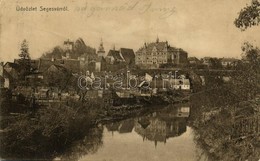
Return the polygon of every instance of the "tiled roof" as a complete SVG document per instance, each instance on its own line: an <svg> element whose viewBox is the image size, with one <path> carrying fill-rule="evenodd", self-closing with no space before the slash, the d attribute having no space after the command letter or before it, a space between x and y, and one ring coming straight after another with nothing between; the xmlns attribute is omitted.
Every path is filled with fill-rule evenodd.
<svg viewBox="0 0 260 161"><path fill-rule="evenodd" d="M65 60L61 63L64 63L60 65L62 65L74 73L76 73L80 71L80 61L79 60L67 59L69 60Z"/></svg>
<svg viewBox="0 0 260 161"><path fill-rule="evenodd" d="M64 73L68 73L69 72L68 69L61 65L58 65L54 64L54 65L58 70L63 72Z"/></svg>
<svg viewBox="0 0 260 161"><path fill-rule="evenodd" d="M115 57L113 58L117 61L124 61L123 57L121 56L119 51L117 50L110 50L107 56L110 56Z"/></svg>
<svg viewBox="0 0 260 161"><path fill-rule="evenodd" d="M39 59L38 64L38 68L39 72L43 72L47 70L51 65L57 65L62 66L75 73L80 71L80 62L81 61L72 59L64 60L55 60L53 61L49 59ZM35 66L37 66L36 64Z"/></svg>
<svg viewBox="0 0 260 161"><path fill-rule="evenodd" d="M7 65L10 66L10 67L15 69L18 70L20 66L19 65L19 64L14 63L10 62L6 62L4 66L5 68Z"/></svg>
<svg viewBox="0 0 260 161"><path fill-rule="evenodd" d="M195 57L188 57L188 60L191 61L199 61L199 59Z"/></svg>
<svg viewBox="0 0 260 161"><path fill-rule="evenodd" d="M146 50L148 52L153 52L151 51L155 48L154 47L158 50L156 51L163 51L166 47L167 49L167 51L172 51L170 52L178 50L177 48L173 47L172 48L169 44L168 46L168 42L155 42L151 43L145 44L145 46L139 49L137 52L143 52L141 51Z"/></svg>
<svg viewBox="0 0 260 161"><path fill-rule="evenodd" d="M39 72L43 72L47 70L51 65L55 64L55 61L51 61L50 59L39 59L38 63L38 67L37 67Z"/></svg>
<svg viewBox="0 0 260 161"><path fill-rule="evenodd" d="M12 79L13 78L4 68L3 70L3 77L6 78Z"/></svg>
<svg viewBox="0 0 260 161"><path fill-rule="evenodd" d="M120 53L121 53L123 57L126 62L130 63L130 61L135 59L135 55L133 49L125 48L120 48Z"/></svg>

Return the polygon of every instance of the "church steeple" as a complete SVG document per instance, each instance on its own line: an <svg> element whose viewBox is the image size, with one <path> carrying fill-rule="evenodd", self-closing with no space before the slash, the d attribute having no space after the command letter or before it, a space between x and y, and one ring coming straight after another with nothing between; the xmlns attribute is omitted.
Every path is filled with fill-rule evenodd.
<svg viewBox="0 0 260 161"><path fill-rule="evenodd" d="M115 43L113 46L113 50L115 51L116 50Z"/></svg>
<svg viewBox="0 0 260 161"><path fill-rule="evenodd" d="M97 56L104 57L105 56L105 52L103 44L102 37L101 40L100 44L98 48L97 54L99 55Z"/></svg>
<svg viewBox="0 0 260 161"><path fill-rule="evenodd" d="M157 34L156 44L157 43L159 43L159 38Z"/></svg>
<svg viewBox="0 0 260 161"><path fill-rule="evenodd" d="M99 51L104 51L103 42L101 37L100 47L99 45Z"/></svg>

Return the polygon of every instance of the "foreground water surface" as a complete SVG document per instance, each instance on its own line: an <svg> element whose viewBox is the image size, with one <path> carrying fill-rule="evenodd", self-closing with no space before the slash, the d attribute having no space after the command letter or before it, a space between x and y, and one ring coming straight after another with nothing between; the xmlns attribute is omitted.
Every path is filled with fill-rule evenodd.
<svg viewBox="0 0 260 161"><path fill-rule="evenodd" d="M133 161L141 161L145 160L150 161L168 160L185 161L191 161L196 160L197 156L197 151L196 146L193 139L193 129L187 126L187 118L189 111L189 107L182 108L187 111L185 112L186 116L182 116L178 117L176 112L176 116L161 116L156 112L146 117L142 117L138 118L130 119L119 122L104 125L103 134L103 145L96 153L88 155L81 157L80 161L120 161L124 160Z"/></svg>
<svg viewBox="0 0 260 161"><path fill-rule="evenodd" d="M241 160L260 160L259 129L259 113L249 113L241 118L237 119L232 115L238 115L241 113L236 111L234 107L241 108L237 105L231 106L229 101L233 101L232 99L224 101L223 97L217 97L212 94L201 98L197 97L188 103L175 105L170 105L163 108L159 108L152 112L132 118L127 118L124 120L104 123L93 129L91 134L87 136L83 142L75 146L73 152L62 157L69 160L73 159L81 161L171 161L190 161ZM243 105L245 109L247 106Z"/></svg>

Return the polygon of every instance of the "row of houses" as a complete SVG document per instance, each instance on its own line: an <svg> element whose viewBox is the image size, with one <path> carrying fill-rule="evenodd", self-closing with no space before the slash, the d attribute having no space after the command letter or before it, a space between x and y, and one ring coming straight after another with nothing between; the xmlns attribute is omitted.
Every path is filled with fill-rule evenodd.
<svg viewBox="0 0 260 161"><path fill-rule="evenodd" d="M120 64L124 67L127 67L138 66L145 69L158 68L162 65L165 64L173 64L178 65L183 64L187 64L187 61L188 53L182 49L173 47L167 42L169 41L159 41L158 37L155 42L149 43L144 43L144 45L135 52L131 49L127 48L121 48L118 50L114 49L116 48L110 50L106 53L103 46L103 42L101 41L100 45L97 52L98 57L103 57L106 63L106 67L105 64L102 69L108 70L114 67L118 70L119 69L123 67Z"/></svg>
<svg viewBox="0 0 260 161"><path fill-rule="evenodd" d="M202 64L210 67L210 57L205 57L200 60L195 57L189 57L187 52L180 48L173 47L166 41L159 41L158 37L155 42L150 43L146 43L139 49L135 53L133 49L127 48L119 48L118 51L115 47L107 52L105 51L103 42L101 41L98 48L96 54L90 53L84 53L77 57L75 55L73 52L74 43L70 40L64 41L64 45L65 53L61 58L41 58L33 60L30 60L30 74L28 74L26 78L30 79L35 78L43 79L44 73L48 73L48 71L53 71L68 72L72 74L85 74L87 71L99 73L97 72L108 71L117 72L121 69L130 69L133 67L138 66L142 69L153 68L157 69L161 67L161 65L168 64L182 65L183 64ZM14 82L19 79L20 75L24 69L21 66L18 59L15 59L14 62L8 62L4 64L1 64L1 71L0 75L2 80L0 85L6 87ZM231 58L223 58L219 59L224 67L234 64L237 59Z"/></svg>
<svg viewBox="0 0 260 161"><path fill-rule="evenodd" d="M113 69L123 68L131 66L133 66L135 61L135 55L133 49L125 48L119 48L117 51L115 47L107 52L105 51L102 40L101 40L100 44L96 53L96 54L85 53L78 57L79 58L72 57L73 53L71 52L73 48L73 42L68 42L67 40L65 45L66 45L65 49L67 50L66 52L66 56L62 58L63 59L58 61L63 61L65 65L68 61L73 61L73 63L79 67L77 71L77 72L96 71L94 72L107 71L113 71Z"/></svg>

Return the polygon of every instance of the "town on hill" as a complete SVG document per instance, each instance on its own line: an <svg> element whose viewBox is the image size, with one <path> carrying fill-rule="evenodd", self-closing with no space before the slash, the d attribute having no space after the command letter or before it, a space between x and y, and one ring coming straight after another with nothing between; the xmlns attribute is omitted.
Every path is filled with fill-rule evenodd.
<svg viewBox="0 0 260 161"><path fill-rule="evenodd" d="M21 43L20 52L14 61L0 64L1 123L0 142L4 148L0 153L4 157L15 157L19 158L30 157L54 159L58 156L66 154L75 143L90 134L88 141L96 138L97 144L101 144L100 139L102 127L106 126L108 132L129 133L133 131L145 140L153 141L156 149L158 142L167 143L169 138L178 137L187 132L188 119L193 120L192 127L198 129L205 126L207 121L217 117L222 120L231 131L223 139L231 141L259 135L259 116L255 111L259 111L257 104L259 93L258 88L259 50L247 44L248 53L241 60L233 58L227 58L205 57L200 59L191 56L183 49L175 47L168 41L160 41L158 36L155 41L150 43L145 43L136 51L126 47L114 48L105 50L102 39L97 49L85 44L84 40L80 38L75 41L65 40L62 46L57 46L37 59L31 59L29 51L29 43L25 40ZM14 152L20 144L21 151ZM216 122L211 122L212 127L216 126ZM17 142L16 135L22 138ZM96 146L91 143L90 149ZM234 121L227 121L226 117Z"/></svg>

